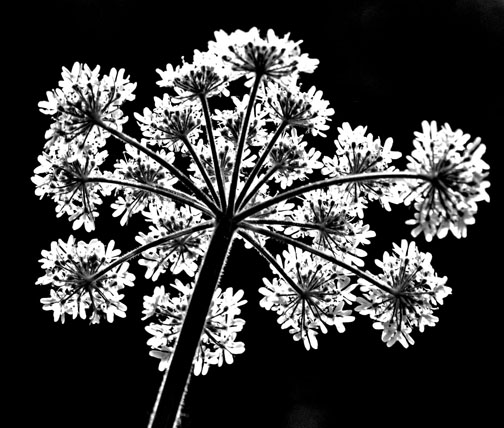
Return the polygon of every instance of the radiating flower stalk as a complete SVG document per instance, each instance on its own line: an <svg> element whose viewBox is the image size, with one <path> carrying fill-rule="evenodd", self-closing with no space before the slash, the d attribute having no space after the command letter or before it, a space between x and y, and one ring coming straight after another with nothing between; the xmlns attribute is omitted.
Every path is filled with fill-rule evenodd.
<svg viewBox="0 0 504 428"><path fill-rule="evenodd" d="M334 111L315 86L305 91L298 82L302 74L314 72L319 62L300 51L300 44L269 30L264 38L255 27L249 31L217 32L205 52L195 51L192 61L158 71L164 95L135 116L142 135L138 140L122 132L127 118L122 112L123 102L133 100L135 86L121 69L102 76L99 69L78 63L63 72L58 88L47 93L47 100L39 103L40 110L53 118L33 179L38 197L48 196L55 201L57 216L68 216L73 228L93 232L100 205L110 199L114 215L125 228L133 216L142 216L148 227L136 235L138 246L122 255L112 242L105 244L94 238L87 243L71 237L51 244L51 250L41 252L44 273L37 283L48 287L50 296L42 299L43 309L53 312L55 322L78 317L97 323L126 315L122 290L137 281L128 268L135 257L145 269L145 277L155 282L165 281L144 298L144 319L148 319L149 347L165 374L148 427L172 427L178 424L182 400L191 374L206 374L211 366L229 364L246 349L238 339L245 322L240 316L244 293L218 287L229 253L238 242L259 253L273 271L259 282L260 306L277 314L279 324L308 350L319 346L318 336L334 328L343 333L358 314L370 316L388 347L399 341L405 348L414 343L412 334L438 322L435 312L451 290L432 267L430 253L421 253L414 241L403 241L377 262L378 272L364 270L365 248L376 234L364 220L367 207L376 201L389 211L394 204L407 204L414 210L412 236L424 235L427 241L451 234L464 238L481 201L488 201L488 165L481 159L486 146L461 131L453 131L448 124L438 129L436 122L422 122L422 132L416 133L405 171L396 169L393 162L401 157L390 138L382 142L363 127L343 123L334 142L321 152L310 145L312 138L325 138ZM106 144L123 144L123 157L109 162ZM242 82L244 92L230 95ZM219 109L214 108L214 97L220 97Z"/></svg>

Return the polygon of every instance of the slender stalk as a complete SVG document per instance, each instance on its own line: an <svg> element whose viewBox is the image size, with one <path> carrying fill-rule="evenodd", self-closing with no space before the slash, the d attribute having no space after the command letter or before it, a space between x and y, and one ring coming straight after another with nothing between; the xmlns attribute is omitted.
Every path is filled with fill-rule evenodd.
<svg viewBox="0 0 504 428"><path fill-rule="evenodd" d="M274 145L285 129L289 123L283 121L277 128L272 138L262 152L260 158L257 162L254 168L248 178L245 184L238 197L236 204L237 207L245 206L246 202L241 202L244 200L246 193L252 184L255 178L264 164L264 162L274 146ZM252 195L248 196L247 201L255 193L251 192Z"/></svg>
<svg viewBox="0 0 504 428"><path fill-rule="evenodd" d="M158 406L154 413L153 418L152 428L171 428L176 426L178 416L185 388L192 369L194 359L206 321L215 290L219 283L222 270L232 243L234 232L234 226L232 220L224 218L217 223L204 259L201 265L196 282L173 354L171 358L166 381L166 386L162 391Z"/></svg>
<svg viewBox="0 0 504 428"><path fill-rule="evenodd" d="M207 187L211 194L213 199L216 204L219 200L219 197L211 181L205 168L202 163L200 158L194 149L193 145L192 145L187 136L185 136L181 139L184 144L190 153L207 186Z"/></svg>
<svg viewBox="0 0 504 428"><path fill-rule="evenodd" d="M220 213L219 208L211 201L207 195L203 192L183 173L156 153L143 145L139 141L108 125L99 118L94 118L96 124L124 143L129 144L158 162L161 166L165 167L173 176L177 178L203 202L207 205L210 210L216 214Z"/></svg>
<svg viewBox="0 0 504 428"><path fill-rule="evenodd" d="M294 246L311 253L330 262L335 264L352 273L366 280L381 289L391 294L397 294L394 290L387 285L382 283L371 275L361 270L330 255L292 238L269 230L264 228L253 226L244 222L239 225L239 228L258 233Z"/></svg>
<svg viewBox="0 0 504 428"><path fill-rule="evenodd" d="M247 138L250 120L260 84L262 79L262 75L256 74L253 86L250 93L249 100L245 116L242 123L238 141L238 145L232 177L228 199L229 203L229 212L233 213L235 209L235 201L240 169L241 169L241 163L245 145Z"/></svg>
<svg viewBox="0 0 504 428"><path fill-rule="evenodd" d="M214 224L213 221L206 221L199 224L173 233L148 243L138 247L130 251L114 261L101 270L95 273L89 280L91 281L95 281L99 279L109 271L114 268L131 259L150 249L167 243L172 240L210 228Z"/></svg>
<svg viewBox="0 0 504 428"><path fill-rule="evenodd" d="M240 212L235 216L235 220L239 222L258 212L275 205L280 202L301 195L310 191L329 187L333 185L339 185L347 183L363 181L370 181L382 179L418 179L427 181L431 181L432 177L426 174L421 174L405 171L381 172L369 173L353 174L315 181L281 193L271 198Z"/></svg>
<svg viewBox="0 0 504 428"><path fill-rule="evenodd" d="M212 158L220 200L220 204L222 212L226 211L226 207L225 190L217 150L214 138L209 106L207 98L205 94L201 94L199 97L201 102L206 125L205 127L209 145L210 145L212 156Z"/></svg>
<svg viewBox="0 0 504 428"><path fill-rule="evenodd" d="M276 260L271 253L262 246L254 239L249 235L242 231L237 232L245 239L257 250L259 254L267 260L278 272L289 284L294 290L302 295L303 291L292 279L284 270Z"/></svg>
<svg viewBox="0 0 504 428"><path fill-rule="evenodd" d="M85 181L88 183L105 183L120 186L125 186L156 194L163 197L191 206L199 210L212 217L216 215L206 207L202 205L196 200L184 193L175 191L171 189L167 189L162 187L150 185L145 183L141 183L130 181L115 179L107 177L90 177Z"/></svg>
<svg viewBox="0 0 504 428"><path fill-rule="evenodd" d="M248 202L259 190L263 184L267 182L272 175L279 169L278 165L274 165L264 174L254 187L246 196L242 201L239 201L240 198L238 198L237 205L238 209L245 207ZM244 194L242 193L241 192L240 196Z"/></svg>

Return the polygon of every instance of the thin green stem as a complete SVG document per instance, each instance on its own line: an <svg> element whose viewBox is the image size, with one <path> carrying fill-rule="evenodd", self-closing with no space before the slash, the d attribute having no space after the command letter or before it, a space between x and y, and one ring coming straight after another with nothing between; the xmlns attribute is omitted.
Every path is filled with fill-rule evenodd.
<svg viewBox="0 0 504 428"><path fill-rule="evenodd" d="M247 179L247 180L237 199L236 206L239 207L245 206L246 202L242 202L244 199L249 200L255 194L251 191L252 195L245 199L246 193L252 184L254 180L263 166L266 159L269 154L274 146L276 142L286 128L288 124L287 122L283 121L277 128L272 138L262 152L260 157L251 173Z"/></svg>
<svg viewBox="0 0 504 428"><path fill-rule="evenodd" d="M394 171L390 172L381 172L353 174L315 181L281 193L271 198L251 207L239 212L235 217L236 222L240 222L254 214L277 204L282 201L299 196L310 191L353 182L366 181L371 181L383 179L391 179L395 180L404 179L411 179L431 181L432 177L428 175L405 171Z"/></svg>
<svg viewBox="0 0 504 428"><path fill-rule="evenodd" d="M242 231L238 231L239 235L249 242L258 252L261 256L265 258L275 269L289 284L298 294L302 294L304 292L285 271L277 261L271 253L262 246L254 239L249 235Z"/></svg>
<svg viewBox="0 0 504 428"><path fill-rule="evenodd" d="M213 226L214 222L212 221L206 221L199 224L173 233L138 247L125 254L94 274L89 280L91 281L95 281L99 279L109 271L135 257L148 250L148 249L163 245L172 240L201 231L208 229Z"/></svg>
<svg viewBox="0 0 504 428"><path fill-rule="evenodd" d="M190 153L207 186L207 187L216 203L219 201L219 197L204 166L203 165L200 158L196 152L193 146L187 136L185 136L181 139L184 144Z"/></svg>
<svg viewBox="0 0 504 428"><path fill-rule="evenodd" d="M371 275L349 264L337 259L333 256L322 251L320 251L306 244L282 234L274 232L264 228L254 226L244 222L239 225L239 228L254 232L294 246L308 252L337 265L350 272L366 280L381 289L391 294L395 294L395 291L387 285L382 283Z"/></svg>
<svg viewBox="0 0 504 428"><path fill-rule="evenodd" d="M241 124L241 128L239 136L235 164L233 170L228 200L229 202L229 210L233 213L235 209L235 201L242 158L248 134L250 120L259 88L263 76L257 73L250 94L248 104L245 116Z"/></svg>
<svg viewBox="0 0 504 428"><path fill-rule="evenodd" d="M134 188L140 190L156 194L163 197L191 206L212 217L216 215L206 207L193 198L186 194L181 192L178 192L174 190L148 184L105 177L88 177L85 182L92 183L103 183Z"/></svg>
<svg viewBox="0 0 504 428"><path fill-rule="evenodd" d="M216 214L220 214L219 208L210 200L208 196L195 185L188 176L183 173L156 153L143 145L139 141L108 125L99 117L94 118L96 124L124 143L129 144L153 159L166 169L197 196L210 210Z"/></svg>
<svg viewBox="0 0 504 428"><path fill-rule="evenodd" d="M204 93L199 96L201 102L206 125L205 127L209 145L210 145L214 170L216 178L220 200L220 206L223 213L226 209L226 197L221 168L214 137L210 111L207 98Z"/></svg>
<svg viewBox="0 0 504 428"><path fill-rule="evenodd" d="M279 165L274 165L263 175L251 191L247 194L245 198L241 201L238 200L237 205L238 209L240 209L245 206L246 206L247 202L257 193L263 184L267 182L272 175L279 169ZM242 192L240 196L244 194Z"/></svg>

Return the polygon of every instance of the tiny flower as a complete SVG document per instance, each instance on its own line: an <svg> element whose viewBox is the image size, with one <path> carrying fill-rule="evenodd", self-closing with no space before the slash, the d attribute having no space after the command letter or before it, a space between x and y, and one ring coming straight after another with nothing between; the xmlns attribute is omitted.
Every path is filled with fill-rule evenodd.
<svg viewBox="0 0 504 428"><path fill-rule="evenodd" d="M113 67L109 74L100 78L99 67L91 70L88 65L76 62L70 71L63 66L62 79L59 83L59 88L47 93L47 101L40 101L39 106L42 113L50 115L54 117L55 122L46 135L50 145L57 140L62 139L68 143L73 142L80 150L94 146L102 147L108 134L96 127L97 119L105 122L120 130L127 119L123 114L120 108L125 101L134 99L133 92L137 84L129 82L129 77L124 76L124 69L117 70Z"/></svg>
<svg viewBox="0 0 504 428"><path fill-rule="evenodd" d="M477 202L490 200L486 190L490 184L487 180L489 165L481 159L486 149L479 138L469 143L470 136L459 130L453 132L447 123L438 131L436 122L429 123L425 121L422 123L423 133L415 133L414 150L408 158L408 169L413 172L426 175L431 178L427 181L410 182L410 192L405 201L406 205L412 203L416 211L414 218L406 223L416 225L412 232L413 237L423 232L428 242L435 236L442 239L450 231L458 238L467 236L467 225L474 223L474 215L477 210Z"/></svg>
<svg viewBox="0 0 504 428"><path fill-rule="evenodd" d="M51 310L54 314L54 320L64 322L66 314L70 314L75 320L78 316L83 319L89 316L91 323L98 323L104 316L108 322L112 322L115 315L121 317L125 316L126 307L120 300L124 297L118 293L125 286L133 286L134 275L128 272L128 262L123 262L112 268L108 267L119 258L120 250L115 249L113 240L106 246L95 238L88 243L81 241L77 243L71 235L67 242L60 240L51 244L51 250L42 252L43 257L40 261L46 274L38 279L37 284L50 286L50 297L40 299L44 310Z"/></svg>
<svg viewBox="0 0 504 428"><path fill-rule="evenodd" d="M224 362L231 365L234 360L234 356L244 352L244 343L236 341L237 334L243 329L245 321L237 316L242 312L240 307L246 303L242 298L244 293L241 289L235 293L230 287L225 290L218 288L214 294L212 303L195 357L193 370L196 375L206 374L211 365L222 366ZM164 287L156 287L152 297L148 296L144 298L144 312L146 316L155 318L155 322L146 327L147 332L153 336L146 342L152 349L150 355L161 360L159 366L159 370L165 370L168 366L187 310L194 285L193 283L183 284L180 280L176 279L172 287L180 293L176 295L165 293Z"/></svg>
<svg viewBox="0 0 504 428"><path fill-rule="evenodd" d="M318 347L318 342L316 337L319 332L327 333L327 326L334 325L338 332L345 332L345 324L354 320L350 310L344 309L345 303L355 300L355 296L350 293L355 286L349 286L350 279L336 267L328 263L319 263L308 253L289 245L288 250L283 252L283 258L277 255L277 263L284 273L279 278L275 277L272 281L263 277L264 286L258 290L264 296L260 302L261 307L278 313L278 323L292 334L295 341L302 340L304 345L307 350ZM273 271L277 269L272 265Z"/></svg>
<svg viewBox="0 0 504 428"><path fill-rule="evenodd" d="M405 348L415 343L410 333L416 328L422 333L425 326L433 326L438 320L434 313L438 306L442 304L445 297L451 293L451 288L445 286L447 277L438 277L431 265L431 254L419 252L414 242L403 240L400 246L394 244L392 254L385 252L382 260L377 260L376 264L382 271L377 278L390 287L390 292L380 289L363 279L359 279L364 296L356 298L359 305L355 310L362 314L369 315L375 322L373 327L382 331L382 339L389 347L399 341Z"/></svg>

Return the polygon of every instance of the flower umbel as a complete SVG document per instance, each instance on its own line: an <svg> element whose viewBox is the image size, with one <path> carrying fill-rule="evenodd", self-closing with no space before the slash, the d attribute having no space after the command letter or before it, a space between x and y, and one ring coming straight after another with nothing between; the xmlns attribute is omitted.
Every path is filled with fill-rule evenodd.
<svg viewBox="0 0 504 428"><path fill-rule="evenodd" d="M425 120L422 124L423 133L415 133L414 149L409 159L408 167L410 171L427 174L432 178L429 182L416 182L410 183L410 193L405 202L409 203L413 202L416 212L414 218L406 222L417 226L411 231L414 237L423 232L428 242L435 236L442 238L450 231L458 238L467 236L467 225L474 223L474 215L477 210L477 202L484 201L489 202L489 196L486 191L490 184L487 180L489 165L481 159L486 149L479 138L469 143L470 135L464 134L461 130L453 131L447 123L438 131L436 121L429 123Z"/></svg>
<svg viewBox="0 0 504 428"><path fill-rule="evenodd" d="M128 272L128 263L124 262L111 269L106 268L120 255L120 250L115 249L113 240L106 246L95 238L88 243L81 241L77 242L71 235L67 242L60 240L51 244L51 250L42 252L43 257L40 261L46 274L37 280L37 284L51 286L50 297L42 298L43 309L54 311L54 320L64 322L66 314L84 319L89 317L91 323L99 323L103 317L109 322L113 322L114 316L125 317L126 306L120 301L124 297L118 292L126 286L133 286L134 275Z"/></svg>
<svg viewBox="0 0 504 428"><path fill-rule="evenodd" d="M133 92L136 87L136 83L130 83L129 78L124 76L125 70L112 68L109 74L100 78L98 65L93 71L88 65L75 62L71 70L63 68L62 78L57 89L47 93L48 100L39 102L39 107L42 113L53 116L55 121L53 125L46 135L49 144L61 138L65 141L74 143L80 151L87 147L96 145L103 146L107 134L96 126L96 119L100 118L104 122L111 124L118 129L122 129L122 125L127 121L120 108L124 102L135 98Z"/></svg>
<svg viewBox="0 0 504 428"><path fill-rule="evenodd" d="M151 419L150 428L175 427L190 373L205 374L211 366L230 362L245 349L236 339L245 322L239 317L244 292L221 288L225 266L235 246L243 243L267 261L275 275L262 281L260 306L278 314L278 323L307 349L318 348L318 333L325 333L333 326L341 333L354 318L351 305L357 301L356 312L370 316L388 347L399 341L405 348L413 343L412 332L438 323L435 312L452 289L432 270L430 253L421 253L414 242L403 241L376 263L381 271L376 275L363 269L366 253L363 248L375 234L363 219L367 206L376 201L389 211L392 204L405 203L415 208L413 236L424 233L427 240L451 233L464 238L467 225L473 223L478 201L488 200L488 166L482 159L486 146L459 131L423 122L423 132L415 134L414 148L405 171L398 171L392 162L402 155L392 149L392 139L375 138L365 127L342 123L334 146L312 145L313 137L325 137L334 111L316 87L301 91L300 74L313 72L319 61L300 53L300 43L277 35L270 29L263 38L256 27L248 31L217 32L205 52L195 51L191 61L157 70L166 93L154 100L154 106L135 115L142 138L135 139L122 131L126 119L121 110L123 103L134 98L134 85L121 69L100 77L99 70L77 63L69 70L63 67L63 79L38 107L53 118L33 179L36 196L49 195L55 202L58 217L67 213L75 228L94 230L98 210L111 195L112 217L118 217L124 233L144 219L149 229L136 235L137 246L125 254L93 238L89 243L74 240L53 242L41 261L45 273L36 283L50 287L50 296L42 299L43 309L53 312L55 321L64 321L66 316L89 318L92 323L126 316L120 289L133 285L134 276L128 272L128 262L137 256L146 278L157 281L166 276L170 289L159 286L144 301L144 319L150 319L148 344L161 370L167 369ZM116 147L105 148L110 136L124 147L118 159Z"/></svg>
<svg viewBox="0 0 504 428"><path fill-rule="evenodd" d="M410 333L416 328L423 333L425 326L434 326L439 319L433 314L438 305L442 304L445 297L451 293L451 288L445 285L447 278L437 276L431 265L431 254L420 252L414 242L403 240L400 246L393 244L393 255L385 252L382 260L376 260L377 266L381 268L382 272L378 277L391 287L391 291L387 292L370 284L365 280L359 279L364 297L357 297L358 306L355 310L362 314L370 316L376 322L372 325L377 329L383 330L382 339L389 347L398 342L407 347L415 342Z"/></svg>
<svg viewBox="0 0 504 428"><path fill-rule="evenodd" d="M284 276L276 277L271 281L263 277L264 286L258 290L264 296L260 302L261 306L268 310L274 311L279 315L278 322L284 329L288 329L295 341L302 340L306 349L318 348L317 333L327 333L327 326L335 326L338 332L345 332L345 324L354 320L350 310L344 309L345 304L354 301L355 297L351 292L355 286L350 286L350 278L332 264L317 261L308 253L290 246L283 253L283 258L278 256L276 260L278 265L272 266L272 270L277 271L279 266Z"/></svg>

